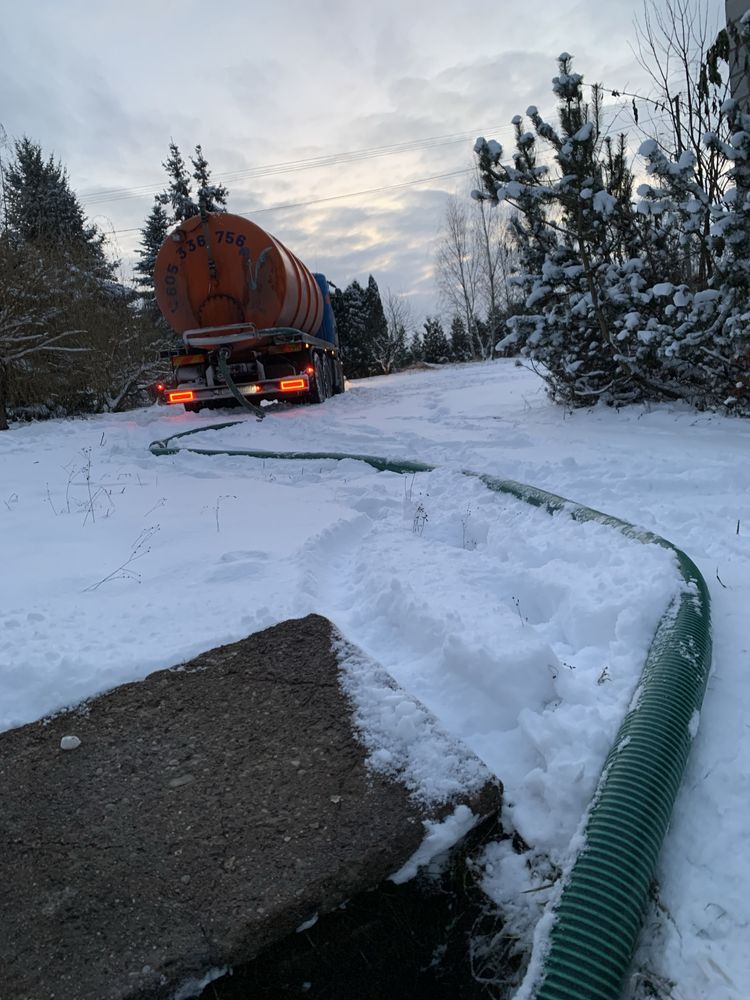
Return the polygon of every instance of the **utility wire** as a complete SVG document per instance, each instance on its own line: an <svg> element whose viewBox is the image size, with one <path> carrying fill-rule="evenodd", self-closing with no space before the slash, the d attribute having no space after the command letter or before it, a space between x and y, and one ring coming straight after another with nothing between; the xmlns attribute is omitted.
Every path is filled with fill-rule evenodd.
<svg viewBox="0 0 750 1000"><path fill-rule="evenodd" d="M306 207L349 198L380 193L386 191L403 189L435 180L439 180L473 173L473 168L449 172L433 175L391 185L385 185L372 188L298 202L281 204L263 208L246 207L232 210L238 214L249 213L254 216L293 208ZM110 236L141 232L143 226L124 229L112 230L106 235ZM615 111L615 118L623 110L623 106L616 106ZM515 127L511 125L501 127L506 131ZM474 132L464 134L474 135Z"/></svg>
<svg viewBox="0 0 750 1000"><path fill-rule="evenodd" d="M367 159L399 152L416 150L463 141L476 134L476 129L462 133L454 133L447 136L428 137L415 143L401 143L352 151L314 158L301 164L297 161L287 161L283 163L234 172L235 176L262 176L317 166L335 165L340 162L349 162L353 159ZM260 208L249 207L233 209L237 214L250 213L254 216L266 213L316 205L339 200L403 189L424 183L473 173L473 167L419 178L409 181L302 201ZM609 130L629 104L627 100L620 104L603 108L603 111L614 111L613 117L608 126ZM108 237L142 231L143 226L108 231ZM489 135L516 130L512 124L486 130ZM233 176L232 172L213 175L217 178ZM140 189L113 189L113 194L119 190L135 192ZM602 89L617 96L619 92ZM139 196L131 193L128 197ZM109 199L114 201L122 199Z"/></svg>
<svg viewBox="0 0 750 1000"><path fill-rule="evenodd" d="M462 132L355 150L323 155L302 160L297 159L240 170L212 174L212 178L219 179L259 178L265 176L335 165L402 153L423 150L466 141L470 137L477 135L479 130L467 130ZM90 206L132 198L141 197L154 191L158 184L148 184L135 187L129 187L97 191L81 195L81 199L89 199L84 203ZM489 132L506 132L513 127L509 125L491 126Z"/></svg>
<svg viewBox="0 0 750 1000"><path fill-rule="evenodd" d="M473 173L473 169L463 169L455 171L424 177L409 181L391 185L386 185L374 188L325 197L302 202L290 203L262 208L250 208L238 209L236 213L251 212L254 216L264 213L314 205L347 198L378 193L385 191L402 189L434 180L449 178ZM141 231L143 227L137 227L128 229L112 230L106 235L117 235Z"/></svg>

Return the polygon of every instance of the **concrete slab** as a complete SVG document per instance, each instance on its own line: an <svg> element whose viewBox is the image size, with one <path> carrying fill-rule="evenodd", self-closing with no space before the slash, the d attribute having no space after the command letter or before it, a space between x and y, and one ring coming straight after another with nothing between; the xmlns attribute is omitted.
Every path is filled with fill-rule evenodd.
<svg viewBox="0 0 750 1000"><path fill-rule="evenodd" d="M452 745L452 753L469 761L467 786L440 800L417 794L407 768L387 775L372 769L373 733L365 733L361 706L354 703L365 659L351 654L328 620L315 615L283 624L205 653L179 668L155 673L138 683L127 684L65 713L0 735L0 981L3 995L19 1000L158 1000L191 995L191 987L213 970L245 962L319 912L326 912L402 867L423 842L425 821L442 819L463 802L478 817L500 807L501 788L466 751ZM375 671L368 698L381 686L387 701L395 689ZM444 739L432 722L414 739ZM60 749L66 735L81 740L77 749ZM360 673L358 681L342 665L348 657Z"/></svg>

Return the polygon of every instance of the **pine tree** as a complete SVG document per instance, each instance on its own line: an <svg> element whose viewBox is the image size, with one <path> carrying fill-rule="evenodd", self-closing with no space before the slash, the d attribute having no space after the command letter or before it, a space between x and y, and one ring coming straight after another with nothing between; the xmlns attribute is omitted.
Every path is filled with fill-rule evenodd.
<svg viewBox="0 0 750 1000"><path fill-rule="evenodd" d="M429 363L442 363L448 360L450 352L450 346L439 318L428 316L425 321L422 347L424 360Z"/></svg>
<svg viewBox="0 0 750 1000"><path fill-rule="evenodd" d="M141 232L141 246L135 251L141 258L134 266L136 284L148 298L153 299L153 276L156 257L171 227L170 220L162 202L156 197L151 211Z"/></svg>
<svg viewBox="0 0 750 1000"><path fill-rule="evenodd" d="M405 360L405 364L417 364L424 361L424 343L422 335L416 330L407 345L407 352Z"/></svg>
<svg viewBox="0 0 750 1000"><path fill-rule="evenodd" d="M107 260L104 247L104 236L95 226L88 224L77 197L70 187L66 169L51 156L45 161L40 145L25 137L14 142L14 158L4 172L5 218L6 231L19 243L34 243L42 253L47 250L68 256L100 279L111 277L116 265Z"/></svg>
<svg viewBox="0 0 750 1000"><path fill-rule="evenodd" d="M372 373L373 364L371 350L371 344L368 340L369 304L366 292L356 279L343 292L343 305L346 319L343 327L338 329L343 361L347 375L352 378L366 377Z"/></svg>
<svg viewBox="0 0 750 1000"><path fill-rule="evenodd" d="M340 344L347 343L350 339L349 319L347 306L343 291L338 286L334 286L332 282L329 283L332 289L331 296L331 304L339 340Z"/></svg>
<svg viewBox="0 0 750 1000"><path fill-rule="evenodd" d="M715 129L702 138L722 176L722 184L709 182L700 157L691 148L670 159L655 138L640 146L649 182L639 185L640 201L634 205L624 137L615 142L599 135L599 94L594 86L591 106L583 103L580 75L571 71L569 55L560 56L560 75L552 82L559 99L559 131L541 119L536 107L527 109L535 131L523 132L520 115L516 117L516 150L512 164L501 164L502 148L481 138L475 145L486 191L478 196L494 201L508 200L520 210L514 225L521 255L518 279L527 294L521 312L508 321L511 337L531 361L538 361L554 397L573 405L587 405L600 400L618 404L644 399L682 398L701 408L724 406L750 414L750 377L746 376L750 340L750 119L733 100L716 101L716 88L721 86L720 64L727 61L727 33L722 33L697 70L700 98L711 105ZM551 144L559 170L554 177L537 166L535 148L538 138ZM741 29L750 36L750 17Z"/></svg>
<svg viewBox="0 0 750 1000"><path fill-rule="evenodd" d="M356 279L342 292L336 289L332 297L332 305L336 321L344 366L348 377L359 378L375 374L383 368L378 358L378 344L382 345L388 338L388 327L378 287L374 277L369 275L367 287L363 288Z"/></svg>
<svg viewBox="0 0 750 1000"><path fill-rule="evenodd" d="M559 101L559 130L542 119L536 107L526 109L535 131L523 131L521 116L515 116L516 150L512 164L501 165L502 146L480 139L476 145L486 192L491 201L507 200L517 207L519 213L512 223L519 243L519 280L526 293L525 310L508 321L524 354L541 363L553 396L573 405L589 405L601 398L617 403L632 400L641 394L633 369L617 343L618 327L631 306L627 295L612 295L612 286L619 283L621 293L628 261L638 254L637 227L631 199L632 178L628 169L624 138L614 145L600 131L601 91L595 84L590 105L583 100L582 75L571 71L572 56L564 52L559 58L559 73L552 84ZM537 138L551 145L558 168L554 176L536 162Z"/></svg>
<svg viewBox="0 0 750 1000"><path fill-rule="evenodd" d="M171 206L172 221L176 223L183 222L199 213L199 206L192 196L191 189L191 180L181 153L175 142L171 141L169 147L170 155L163 164L169 179L168 189L159 196L160 204Z"/></svg>
<svg viewBox="0 0 750 1000"><path fill-rule="evenodd" d="M370 273L365 291L365 307L367 316L366 323L366 341L370 348L367 352L369 362L374 362L374 354L372 349L375 343L387 337L388 330L386 318L377 282Z"/></svg>
<svg viewBox="0 0 750 1000"><path fill-rule="evenodd" d="M210 172L200 144L195 146L195 154L191 159L194 170L192 175L196 183L196 198L200 212L225 212L228 193L227 187L220 185L214 185L210 183Z"/></svg>
<svg viewBox="0 0 750 1000"><path fill-rule="evenodd" d="M451 321L450 334L450 356L452 360L463 362L471 360L472 355L471 342L466 330L465 324L462 318L456 314Z"/></svg>

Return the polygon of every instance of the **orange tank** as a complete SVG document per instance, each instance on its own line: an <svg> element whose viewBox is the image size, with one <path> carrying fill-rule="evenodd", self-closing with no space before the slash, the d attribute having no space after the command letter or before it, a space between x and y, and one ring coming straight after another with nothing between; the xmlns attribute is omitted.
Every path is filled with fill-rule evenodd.
<svg viewBox="0 0 750 1000"><path fill-rule="evenodd" d="M154 282L157 304L169 324L179 335L189 330L247 324L259 329L291 327L314 336L322 323L324 302L316 280L302 262L278 240L247 219L229 213L209 213L206 219L196 216L182 223L167 236L157 256L154 271Z"/></svg>

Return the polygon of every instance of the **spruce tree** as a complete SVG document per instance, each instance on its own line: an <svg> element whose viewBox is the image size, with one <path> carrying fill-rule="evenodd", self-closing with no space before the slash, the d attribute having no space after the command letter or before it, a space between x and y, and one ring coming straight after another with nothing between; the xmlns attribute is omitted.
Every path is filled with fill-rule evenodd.
<svg viewBox="0 0 750 1000"><path fill-rule="evenodd" d="M343 329L339 329L339 335L343 361L347 375L354 378L365 377L372 374L372 366L371 345L368 341L369 304L367 293L356 279L343 292L343 303L346 319Z"/></svg>
<svg viewBox="0 0 750 1000"><path fill-rule="evenodd" d="M135 282L138 288L149 298L153 298L153 274L156 257L171 227L170 220L162 202L156 197L151 211L141 232L141 246L135 251L141 258L134 266Z"/></svg>
<svg viewBox="0 0 750 1000"><path fill-rule="evenodd" d="M465 324L462 318L457 313L451 321L450 334L450 356L452 360L463 362L471 360L472 355L471 342L467 332Z"/></svg>
<svg viewBox="0 0 750 1000"><path fill-rule="evenodd" d="M168 189L159 196L160 203L171 206L172 221L176 223L183 222L199 213L199 206L192 196L191 189L191 180L186 165L178 147L174 141L170 141L169 149L170 153L167 159L163 164L169 179Z"/></svg>
<svg viewBox="0 0 750 1000"><path fill-rule="evenodd" d="M407 352L405 360L405 364L417 364L424 361L424 344L422 335L416 330L407 346Z"/></svg>
<svg viewBox="0 0 750 1000"><path fill-rule="evenodd" d="M535 107L527 110L534 131L523 131L521 117L516 115L516 151L510 164L503 164L500 144L480 139L476 143L485 190L477 197L508 201L520 210L513 222L521 258L514 277L526 294L522 308L508 322L511 332L503 343L514 341L524 355L539 363L554 397L577 406L602 400L617 404L644 399L681 398L700 408L723 406L750 415L750 379L747 375L750 337L750 117L735 100L721 98L734 46L750 43L750 16L721 32L713 46L683 67L696 78L685 82L713 124L699 136L692 120L689 132L699 145L666 156L659 136L644 142L640 149L648 180L638 188L639 202L634 205L624 137L612 140L599 134L599 88L588 106L582 99L581 76L571 71L571 57L564 53L553 86L560 100L558 130L543 120ZM558 169L553 175L536 162L537 140L550 144Z"/></svg>
<svg viewBox="0 0 750 1000"><path fill-rule="evenodd" d="M424 360L429 363L443 363L447 361L450 353L450 346L439 318L428 316L425 321L422 348Z"/></svg>
<svg viewBox="0 0 750 1000"><path fill-rule="evenodd" d="M329 282L332 289L331 296L331 304L339 340L340 344L348 342L350 338L350 334L348 312L347 306L343 291L338 287Z"/></svg>
<svg viewBox="0 0 750 1000"><path fill-rule="evenodd" d="M365 291L366 326L364 350L368 364L371 368L375 368L374 344L388 337L388 328L385 314L378 286L374 278L370 273Z"/></svg>
<svg viewBox="0 0 750 1000"><path fill-rule="evenodd" d="M543 119L535 106L526 110L535 131L524 131L521 116L515 116L516 148L512 164L501 164L502 146L479 139L476 146L485 187L484 196L495 202L506 199L519 210L512 223L519 245L519 272L517 278L526 293L525 309L508 321L524 354L541 363L554 397L573 405L589 405L599 399L622 403L639 397L641 391L628 358L618 349L617 332L631 305L627 282L628 262L639 254L638 230L631 198L632 184L623 137L615 144L601 134L601 89L594 85L590 104L583 100L582 75L571 70L572 57L564 52L559 58L559 72L552 85L559 100L557 129ZM537 163L536 144L539 138L551 146L558 170L553 174ZM616 284L628 294L612 295L612 287Z"/></svg>
<svg viewBox="0 0 750 1000"><path fill-rule="evenodd" d="M196 183L196 200L201 212L225 212L228 193L226 186L210 184L210 172L207 161L203 154L202 148L199 143L195 148L195 154L191 159L193 167L193 178Z"/></svg>
<svg viewBox="0 0 750 1000"><path fill-rule="evenodd" d="M45 160L40 145L26 137L14 142L14 157L4 172L5 216L6 231L16 242L34 244L40 252L50 252L68 257L96 277L109 278L114 272L115 264L107 260L104 247L104 236L95 226L88 224L77 197L70 187L66 169L51 156Z"/></svg>

